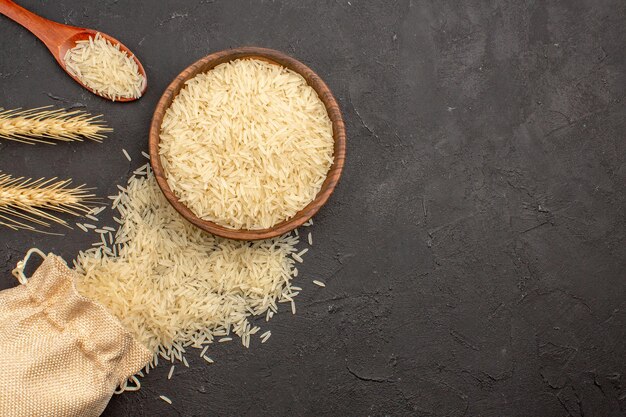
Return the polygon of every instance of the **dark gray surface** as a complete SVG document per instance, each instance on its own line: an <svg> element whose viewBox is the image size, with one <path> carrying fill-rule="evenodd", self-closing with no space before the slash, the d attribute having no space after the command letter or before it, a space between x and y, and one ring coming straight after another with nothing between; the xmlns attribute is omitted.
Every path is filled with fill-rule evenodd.
<svg viewBox="0 0 626 417"><path fill-rule="evenodd" d="M280 314L265 327L274 334L266 345L254 342L249 351L234 343L210 348L216 363L210 366L191 353L191 370L178 366L172 381L166 381L167 366L144 378L142 391L114 397L105 416L307 415L312 416L617 416L626 414L626 274L625 53L625 2L606 1L412 2L322 1L318 2L164 1L22 1L23 5L49 18L76 25L97 28L118 38L138 54L148 72L149 89L145 97L133 104L113 104L89 94L63 74L42 44L20 26L0 17L0 91L4 108L83 104L90 112L103 113L116 132L103 144L84 143L34 147L12 143L0 143L0 169L15 175L69 177L97 188L100 197L115 193L115 185L125 181L147 147L148 126L155 103L170 80L189 64L210 52L246 44L280 49L310 65L326 80L342 105L348 132L348 158L344 178L313 228L315 243L297 280L304 290L298 301L298 315ZM70 259L93 241L78 229L58 238L0 229L0 289L15 285L8 272L28 248L35 246ZM135 158L130 165L119 151L123 146ZM309 282L316 277L328 283L323 290ZM172 407L157 399L163 393L174 401Z"/></svg>

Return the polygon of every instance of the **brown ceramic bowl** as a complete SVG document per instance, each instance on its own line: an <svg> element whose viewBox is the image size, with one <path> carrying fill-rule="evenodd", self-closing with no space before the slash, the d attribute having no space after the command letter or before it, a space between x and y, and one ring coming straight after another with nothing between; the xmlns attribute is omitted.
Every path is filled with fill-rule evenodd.
<svg viewBox="0 0 626 417"><path fill-rule="evenodd" d="M151 164L159 186L170 203L183 217L198 227L215 235L238 240L255 240L275 237L295 229L310 219L326 202L334 190L340 177L344 165L346 140L345 127L338 104L328 87L314 71L296 59L275 50L255 47L243 47L210 54L194 63L179 74L171 83L165 91L158 103L152 119L149 137L149 150ZM316 198L293 217L270 228L255 230L225 228L215 223L198 218L190 209L180 202L167 183L159 154L160 129L165 112L184 85L185 82L200 73L206 72L218 65L238 58L255 58L284 66L302 75L310 86L315 89L326 108L333 127L334 149L334 161Z"/></svg>

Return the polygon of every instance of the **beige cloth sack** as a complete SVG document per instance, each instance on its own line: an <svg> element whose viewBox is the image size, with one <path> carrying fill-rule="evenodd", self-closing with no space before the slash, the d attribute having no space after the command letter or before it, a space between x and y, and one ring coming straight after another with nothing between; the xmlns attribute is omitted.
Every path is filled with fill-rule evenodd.
<svg viewBox="0 0 626 417"><path fill-rule="evenodd" d="M74 272L70 270L62 259L52 254L46 255L36 249L30 251L14 272L22 285L0 292L0 417L33 417L100 416L118 385L126 386L126 381L148 363L153 355L126 331L117 320L100 305L78 294L74 284ZM39 253L45 260L29 280L23 274L24 265L32 253Z"/></svg>

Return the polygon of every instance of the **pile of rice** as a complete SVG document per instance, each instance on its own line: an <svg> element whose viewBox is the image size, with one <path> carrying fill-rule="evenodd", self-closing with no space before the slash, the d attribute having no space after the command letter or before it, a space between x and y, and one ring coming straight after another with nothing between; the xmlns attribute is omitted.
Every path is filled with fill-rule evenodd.
<svg viewBox="0 0 626 417"><path fill-rule="evenodd" d="M259 327L252 326L249 320L250 316L265 315L267 321L278 311L278 302L290 303L295 314L294 298L301 288L291 286L291 279L297 275L294 258L300 260L305 250L296 254L297 235L286 235L265 241L249 242L233 241L213 236L189 224L169 204L158 187L150 168L146 165L135 172L128 183L114 199L113 206L120 212L119 229L112 235L109 227L94 230L101 234L101 240L90 249L80 253L74 264L78 273L77 286L80 293L102 304L126 326L141 342L155 353L153 365L158 363L158 355L171 360L184 358L185 348L189 346L199 348L215 340L226 341L232 332L240 337L244 346L249 346L251 336L259 331ZM90 229L96 226L86 225Z"/></svg>
<svg viewBox="0 0 626 417"><path fill-rule="evenodd" d="M308 85L302 76L284 67L255 59L241 59L219 65L207 72L198 75L187 82L164 115L160 135L160 155L169 186L179 199L198 217L232 229L265 229L290 218L316 198L333 162L333 136L332 125L324 105L313 88Z"/></svg>
<svg viewBox="0 0 626 417"><path fill-rule="evenodd" d="M76 42L76 46L68 50L63 58L68 72L79 79L87 86L99 94L114 100L121 98L139 98L144 87L146 79L140 72L137 64L132 56L128 56L126 52L120 50L120 44L113 45L109 40L103 38L99 32L95 37L89 37L89 39Z"/></svg>

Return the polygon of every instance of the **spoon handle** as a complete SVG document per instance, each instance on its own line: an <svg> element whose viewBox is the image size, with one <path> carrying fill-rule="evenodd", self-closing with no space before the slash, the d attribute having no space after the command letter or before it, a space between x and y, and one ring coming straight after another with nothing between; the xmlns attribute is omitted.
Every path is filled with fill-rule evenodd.
<svg viewBox="0 0 626 417"><path fill-rule="evenodd" d="M72 31L71 27L51 21L29 11L10 0L0 0L0 13L18 23L30 31L44 43L52 51L60 45L67 37L68 33Z"/></svg>

